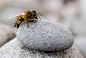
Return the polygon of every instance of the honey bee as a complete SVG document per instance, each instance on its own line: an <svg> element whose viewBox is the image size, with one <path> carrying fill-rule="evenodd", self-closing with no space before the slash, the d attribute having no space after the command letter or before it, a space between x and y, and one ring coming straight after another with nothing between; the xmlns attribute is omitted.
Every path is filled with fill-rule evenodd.
<svg viewBox="0 0 86 58"><path fill-rule="evenodd" d="M11 17L10 18L16 17L16 20L15 18L13 25L14 23L14 28L15 26L18 30L20 24L23 22L25 22L27 24L28 28L29 26L28 22L32 21L36 22L34 21L35 19L38 20L38 16L40 15L43 16L39 13L38 13L34 10L26 10L28 11L24 11L24 13ZM41 19L40 16L39 18Z"/></svg>

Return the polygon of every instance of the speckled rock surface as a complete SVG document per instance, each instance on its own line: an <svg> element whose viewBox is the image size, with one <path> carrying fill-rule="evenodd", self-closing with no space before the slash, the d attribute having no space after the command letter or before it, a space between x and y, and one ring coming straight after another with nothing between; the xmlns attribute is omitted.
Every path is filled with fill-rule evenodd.
<svg viewBox="0 0 86 58"><path fill-rule="evenodd" d="M21 46L21 45L16 38L12 40L0 48L0 58L83 58L79 51L73 46L71 48L64 51L52 52L41 52L29 49L26 48Z"/></svg>
<svg viewBox="0 0 86 58"><path fill-rule="evenodd" d="M17 37L20 43L26 47L37 50L46 51L53 51L64 50L69 48L73 45L74 41L73 36L70 31L59 24L55 23L57 24L50 23L45 21L41 21L39 19L36 23L32 22L27 23L29 24L29 27L27 27L27 25L25 23L21 24L17 32Z"/></svg>

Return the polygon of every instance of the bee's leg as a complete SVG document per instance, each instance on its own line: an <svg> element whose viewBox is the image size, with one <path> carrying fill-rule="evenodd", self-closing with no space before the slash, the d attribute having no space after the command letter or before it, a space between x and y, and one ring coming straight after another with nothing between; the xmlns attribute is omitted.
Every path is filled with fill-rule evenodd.
<svg viewBox="0 0 86 58"><path fill-rule="evenodd" d="M16 31L18 30L17 24L16 26L17 30Z"/></svg>
<svg viewBox="0 0 86 58"><path fill-rule="evenodd" d="M29 28L29 25L27 21L26 23Z"/></svg>
<svg viewBox="0 0 86 58"><path fill-rule="evenodd" d="M35 21L33 17L33 22L36 23L36 19Z"/></svg>
<svg viewBox="0 0 86 58"><path fill-rule="evenodd" d="M32 17L34 23L36 23L36 20Z"/></svg>
<svg viewBox="0 0 86 58"><path fill-rule="evenodd" d="M26 18L25 17L25 22L29 28L29 25Z"/></svg>
<svg viewBox="0 0 86 58"><path fill-rule="evenodd" d="M18 31L18 28L17 29Z"/></svg>
<svg viewBox="0 0 86 58"><path fill-rule="evenodd" d="M17 27L17 29L16 32L18 29Z"/></svg>
<svg viewBox="0 0 86 58"><path fill-rule="evenodd" d="M38 15L44 16L39 13L37 14L40 20L41 20L40 16Z"/></svg>
<svg viewBox="0 0 86 58"><path fill-rule="evenodd" d="M36 23L35 19L33 22Z"/></svg>
<svg viewBox="0 0 86 58"><path fill-rule="evenodd" d="M27 27L29 25L28 22L24 21L24 23L26 23Z"/></svg>

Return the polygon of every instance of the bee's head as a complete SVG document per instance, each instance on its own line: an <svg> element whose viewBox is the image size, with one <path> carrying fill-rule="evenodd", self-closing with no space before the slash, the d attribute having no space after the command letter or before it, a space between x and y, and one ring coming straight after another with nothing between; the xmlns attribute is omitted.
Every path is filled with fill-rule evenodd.
<svg viewBox="0 0 86 58"><path fill-rule="evenodd" d="M37 12L34 10L28 10L23 13L29 16L27 17L33 19L38 19L37 16Z"/></svg>
<svg viewBox="0 0 86 58"><path fill-rule="evenodd" d="M34 17L38 15L37 14L35 10L34 11L33 9L32 14Z"/></svg>

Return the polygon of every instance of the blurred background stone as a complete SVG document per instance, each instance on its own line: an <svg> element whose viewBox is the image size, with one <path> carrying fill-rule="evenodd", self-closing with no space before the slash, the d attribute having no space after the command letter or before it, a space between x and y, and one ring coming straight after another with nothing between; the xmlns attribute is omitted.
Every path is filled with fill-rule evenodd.
<svg viewBox="0 0 86 58"><path fill-rule="evenodd" d="M43 52L39 51L41 52L30 49L28 49L22 46L21 47L21 43L20 45L17 39L18 38L14 38L14 39L6 44L2 47L0 49L0 58L83 58L79 51L77 50L75 46L73 46L69 49L63 51L53 52ZM9 52L9 50L10 50L10 51Z"/></svg>
<svg viewBox="0 0 86 58"><path fill-rule="evenodd" d="M82 36L79 36L75 37L75 44L76 46L80 51L84 57L85 58L86 58L86 37Z"/></svg>
<svg viewBox="0 0 86 58"><path fill-rule="evenodd" d="M8 25L2 24L0 22L0 47L7 42L16 36L14 29Z"/></svg>

